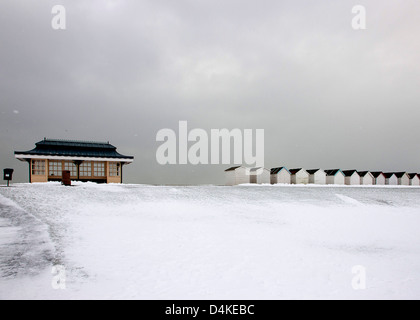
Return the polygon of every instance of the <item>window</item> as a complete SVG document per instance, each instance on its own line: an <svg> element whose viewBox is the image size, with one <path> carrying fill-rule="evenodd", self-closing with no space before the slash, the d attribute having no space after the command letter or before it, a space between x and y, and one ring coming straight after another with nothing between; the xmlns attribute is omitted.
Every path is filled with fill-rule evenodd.
<svg viewBox="0 0 420 320"><path fill-rule="evenodd" d="M75 164L73 162L69 161L65 161L64 164L64 170L66 171L70 171L72 177L77 177L77 168Z"/></svg>
<svg viewBox="0 0 420 320"><path fill-rule="evenodd" d="M83 162L80 166L80 177L91 177L92 175L92 163L90 162Z"/></svg>
<svg viewBox="0 0 420 320"><path fill-rule="evenodd" d="M105 163L103 162L94 162L94 176L97 177L105 177Z"/></svg>
<svg viewBox="0 0 420 320"><path fill-rule="evenodd" d="M119 177L120 175L120 163L112 162L110 162L109 165L109 175L112 177Z"/></svg>
<svg viewBox="0 0 420 320"><path fill-rule="evenodd" d="M45 160L32 160L32 175L45 175Z"/></svg>
<svg viewBox="0 0 420 320"><path fill-rule="evenodd" d="M49 176L54 177L61 177L62 175L62 161L51 161L50 159L49 164Z"/></svg>

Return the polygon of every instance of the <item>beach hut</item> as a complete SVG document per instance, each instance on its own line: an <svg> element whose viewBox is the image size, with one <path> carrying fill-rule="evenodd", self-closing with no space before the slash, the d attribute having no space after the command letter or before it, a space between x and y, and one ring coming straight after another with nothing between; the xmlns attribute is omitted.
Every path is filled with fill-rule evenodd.
<svg viewBox="0 0 420 320"><path fill-rule="evenodd" d="M249 171L247 174L247 169L248 171L250 170L246 168L241 166L236 166L238 167L233 167L226 170L225 171L226 184L227 186L231 186L250 183L250 178Z"/></svg>
<svg viewBox="0 0 420 320"><path fill-rule="evenodd" d="M310 184L325 185L326 183L327 176L324 170L318 169L313 169L311 170L307 170L307 171L309 174L309 182Z"/></svg>
<svg viewBox="0 0 420 320"><path fill-rule="evenodd" d="M327 184L330 185L344 185L345 183L345 176L343 172L339 169L333 169L329 170L325 170L327 178Z"/></svg>
<svg viewBox="0 0 420 320"><path fill-rule="evenodd" d="M375 179L373 175L368 171L360 171L362 172L358 172L358 173L360 177L360 184L363 185L374 185L375 181Z"/></svg>
<svg viewBox="0 0 420 320"><path fill-rule="evenodd" d="M415 173L411 173L410 175L409 173L410 182L410 186L420 186L420 177L419 175Z"/></svg>
<svg viewBox="0 0 420 320"><path fill-rule="evenodd" d="M291 174L291 180L292 184L308 184L309 182L309 173L304 169L300 168L298 169L294 169L290 170Z"/></svg>
<svg viewBox="0 0 420 320"><path fill-rule="evenodd" d="M382 172L371 172L374 178L374 185L386 185L386 178L384 173Z"/></svg>
<svg viewBox="0 0 420 320"><path fill-rule="evenodd" d="M398 185L405 186L409 186L410 184L410 178L408 174L409 173L403 172L402 172L395 173L395 174L398 180Z"/></svg>
<svg viewBox="0 0 420 320"><path fill-rule="evenodd" d="M398 185L398 179L394 172L390 173L384 173L384 174L386 178L386 185L389 185L394 186Z"/></svg>
<svg viewBox="0 0 420 320"><path fill-rule="evenodd" d="M360 185L360 177L356 170L345 170L347 171L343 171L343 172L345 176L345 184L348 185Z"/></svg>
<svg viewBox="0 0 420 320"><path fill-rule="evenodd" d="M275 168L271 169L271 184L290 184L291 182L291 174L289 170L285 167L277 167L279 168Z"/></svg>
<svg viewBox="0 0 420 320"><path fill-rule="evenodd" d="M268 169L264 168L251 168L250 171L250 183L255 184L270 184L270 172Z"/></svg>

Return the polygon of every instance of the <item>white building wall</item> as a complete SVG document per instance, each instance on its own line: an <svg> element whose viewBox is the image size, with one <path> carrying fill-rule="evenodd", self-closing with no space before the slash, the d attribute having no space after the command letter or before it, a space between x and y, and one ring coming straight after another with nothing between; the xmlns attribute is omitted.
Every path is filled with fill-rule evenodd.
<svg viewBox="0 0 420 320"><path fill-rule="evenodd" d="M376 179L375 177L374 184L377 185L386 185L386 179L384 175L382 175L378 176Z"/></svg>
<svg viewBox="0 0 420 320"><path fill-rule="evenodd" d="M334 176L327 176L327 184L330 185L345 185L345 176L340 172L339 172Z"/></svg>
<svg viewBox="0 0 420 320"><path fill-rule="evenodd" d="M334 185L335 183L335 177L333 176L327 176L326 182L327 180L327 185Z"/></svg>
<svg viewBox="0 0 420 320"><path fill-rule="evenodd" d="M262 174L258 175L257 176L257 184L270 184L270 171L264 168Z"/></svg>
<svg viewBox="0 0 420 320"><path fill-rule="evenodd" d="M231 186L250 183L250 176L246 174L246 169L242 167L232 171L225 172L225 176L226 184L227 186Z"/></svg>
<svg viewBox="0 0 420 320"><path fill-rule="evenodd" d="M229 172L225 172L225 182L226 186L232 186L236 185L236 175L235 171L227 171Z"/></svg>
<svg viewBox="0 0 420 320"><path fill-rule="evenodd" d="M398 179L394 174L391 178L387 178L386 181L386 185L389 185L394 186L398 185Z"/></svg>
<svg viewBox="0 0 420 320"><path fill-rule="evenodd" d="M291 184L291 175L287 170L283 169L277 176L278 176L277 180L279 184Z"/></svg>
<svg viewBox="0 0 420 320"><path fill-rule="evenodd" d="M291 184L291 175L286 169L282 169L278 174L272 174L271 177L271 183L274 184Z"/></svg>
<svg viewBox="0 0 420 320"><path fill-rule="evenodd" d="M417 177L415 177L412 179L410 179L410 185L413 186L420 186L420 178L416 176Z"/></svg>
<svg viewBox="0 0 420 320"><path fill-rule="evenodd" d="M326 177L327 177L325 172L321 170L317 172L313 175L314 177L314 182L312 183L319 185L325 185L326 183Z"/></svg>
<svg viewBox="0 0 420 320"><path fill-rule="evenodd" d="M360 178L360 184L363 185L373 185L375 181L375 179L373 175L369 173L367 174L363 177Z"/></svg>
<svg viewBox="0 0 420 320"><path fill-rule="evenodd" d="M360 185L360 176L355 172L352 176L348 177L345 177L345 184L348 185Z"/></svg>
<svg viewBox="0 0 420 320"><path fill-rule="evenodd" d="M237 185L242 184L249 184L250 182L250 176L251 175L247 174L247 169L242 167L235 170L236 176L236 183Z"/></svg>
<svg viewBox="0 0 420 320"><path fill-rule="evenodd" d="M292 183L295 184L309 184L309 174L306 170L302 169L302 170L298 172L294 175L292 175Z"/></svg>
<svg viewBox="0 0 420 320"><path fill-rule="evenodd" d="M411 185L410 184L410 180L408 175L406 173L403 177L398 179L398 185L407 186Z"/></svg>

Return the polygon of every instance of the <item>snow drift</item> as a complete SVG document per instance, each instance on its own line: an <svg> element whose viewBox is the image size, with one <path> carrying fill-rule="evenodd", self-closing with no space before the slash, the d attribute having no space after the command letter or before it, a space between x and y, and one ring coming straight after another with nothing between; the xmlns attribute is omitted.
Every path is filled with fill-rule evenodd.
<svg viewBox="0 0 420 320"><path fill-rule="evenodd" d="M420 224L420 188L375 188L264 186L212 187L159 187L136 185L100 185L79 183L74 187L64 187L54 183L36 185L23 184L10 188L0 188L0 299L275 299L420 299L420 237L417 229ZM55 265L63 265L66 271L66 290L54 290L51 285L53 278L51 268ZM366 268L366 290L354 290L352 268L359 265ZM15 255L15 264L8 263L13 244L23 244L24 258Z"/></svg>

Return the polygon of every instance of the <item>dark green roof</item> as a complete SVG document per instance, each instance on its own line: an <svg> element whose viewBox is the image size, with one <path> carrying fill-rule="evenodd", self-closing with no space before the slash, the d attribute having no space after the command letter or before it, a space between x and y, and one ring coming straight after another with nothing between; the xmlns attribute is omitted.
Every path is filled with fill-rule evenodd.
<svg viewBox="0 0 420 320"><path fill-rule="evenodd" d="M325 171L328 177L329 176L336 176L339 172L344 173L339 169L331 169L329 170L325 170Z"/></svg>
<svg viewBox="0 0 420 320"><path fill-rule="evenodd" d="M117 152L117 148L109 143L101 142L78 141L70 140L64 140L44 139L36 144L36 148L29 151L16 151L14 155L43 156L59 156L74 157L115 158L131 160L135 157L122 155Z"/></svg>
<svg viewBox="0 0 420 320"><path fill-rule="evenodd" d="M271 174L277 174L281 172L283 170L285 170L290 174L289 170L285 167L279 167L277 168L272 168L271 170Z"/></svg>
<svg viewBox="0 0 420 320"><path fill-rule="evenodd" d="M344 170L346 171L342 171L346 177L350 177L354 175L356 172L357 174L357 170Z"/></svg>
<svg viewBox="0 0 420 320"><path fill-rule="evenodd" d="M237 167L232 167L226 170L225 171L225 172L234 171L239 168L241 168L241 166L235 166Z"/></svg>

